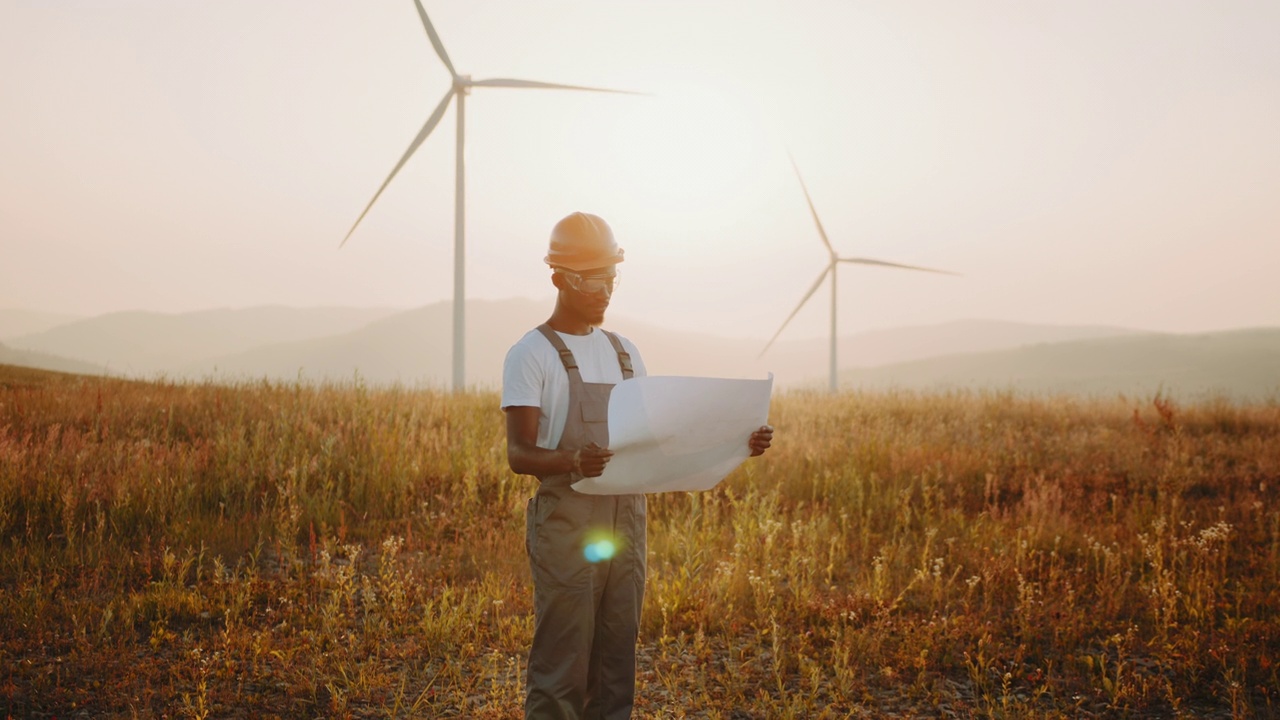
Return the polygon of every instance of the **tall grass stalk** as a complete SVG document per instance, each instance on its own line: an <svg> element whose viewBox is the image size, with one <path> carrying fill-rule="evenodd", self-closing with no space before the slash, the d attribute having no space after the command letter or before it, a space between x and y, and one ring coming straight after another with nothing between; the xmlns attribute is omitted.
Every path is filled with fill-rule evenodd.
<svg viewBox="0 0 1280 720"><path fill-rule="evenodd" d="M639 717L832 718L902 715L964 717L1276 716L1280 644L1280 405L1177 404L1165 397L1090 401L995 394L848 393L834 397L793 392L774 399L775 447L709 492L650 498L649 586L641 627ZM518 717L532 609L523 541L523 506L535 482L508 472L497 394L260 382L233 386L92 379L0 367L0 716L243 717Z"/></svg>

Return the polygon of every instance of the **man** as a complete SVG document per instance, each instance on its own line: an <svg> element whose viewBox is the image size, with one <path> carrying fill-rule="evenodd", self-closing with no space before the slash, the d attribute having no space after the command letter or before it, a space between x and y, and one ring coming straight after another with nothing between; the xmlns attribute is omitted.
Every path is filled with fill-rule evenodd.
<svg viewBox="0 0 1280 720"><path fill-rule="evenodd" d="M624 258L608 224L596 215L574 212L554 226L546 259L558 296L549 321L526 334L509 350L504 364L502 406L506 416L509 465L514 472L538 477L540 486L527 505L526 544L534 583L535 629L527 673L526 718L600 718L611 720L630 717L634 699L636 643L645 581L646 537L646 504L644 495L585 495L569 487L584 477L599 477L613 454L608 450L607 403L612 386L624 379L646 374L640 354L631 341L599 328L618 280L617 266ZM772 428L765 425L746 439L754 456L771 446Z"/></svg>

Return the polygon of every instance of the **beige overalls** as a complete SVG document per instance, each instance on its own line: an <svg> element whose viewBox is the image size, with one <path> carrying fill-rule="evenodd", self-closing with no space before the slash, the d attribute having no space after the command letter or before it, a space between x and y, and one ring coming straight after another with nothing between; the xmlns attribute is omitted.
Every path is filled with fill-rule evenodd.
<svg viewBox="0 0 1280 720"><path fill-rule="evenodd" d="M630 717L634 700L636 643L645 581L646 539L646 504L644 495L589 495L576 492L569 486L583 476L574 473L541 477L536 495L528 501L526 542L534 583L535 629L529 660L525 711L527 719L576 718L612 720ZM538 328L558 351L569 379L568 418L557 449L575 450L593 442L608 448L607 409L612 383L584 383L571 351L545 323ZM633 376L630 358L615 335L604 330L617 353L624 380ZM612 543L613 555L599 549L602 540Z"/></svg>

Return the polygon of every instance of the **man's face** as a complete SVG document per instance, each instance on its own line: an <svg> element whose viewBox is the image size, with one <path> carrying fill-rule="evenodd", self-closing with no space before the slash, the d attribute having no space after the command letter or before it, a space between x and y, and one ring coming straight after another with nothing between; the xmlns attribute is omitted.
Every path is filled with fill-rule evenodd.
<svg viewBox="0 0 1280 720"><path fill-rule="evenodd" d="M578 272L562 270L557 271L563 282L562 294L569 308L583 320L593 326L597 326L603 323L604 316L618 279L616 266L607 266Z"/></svg>

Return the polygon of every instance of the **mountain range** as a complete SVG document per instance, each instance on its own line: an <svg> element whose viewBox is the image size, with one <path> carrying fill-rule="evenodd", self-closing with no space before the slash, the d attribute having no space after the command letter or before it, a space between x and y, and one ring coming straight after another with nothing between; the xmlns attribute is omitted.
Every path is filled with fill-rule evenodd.
<svg viewBox="0 0 1280 720"><path fill-rule="evenodd" d="M105 368L91 364L44 353L16 349L0 344L0 365L6 365L37 368L48 370L85 375L101 375L106 374Z"/></svg>
<svg viewBox="0 0 1280 720"><path fill-rule="evenodd" d="M933 391L978 387L1044 394L1105 395L1119 393L1147 396L1163 393L1187 399L1218 397L1233 399L1280 399L1280 329L1249 329L1202 334L1145 334L1085 339L1062 343L1041 343L999 351L943 356L873 368L852 369L841 373L840 382L876 390L897 387Z"/></svg>
<svg viewBox="0 0 1280 720"><path fill-rule="evenodd" d="M144 312L111 313L89 318L69 318L18 311L0 311L0 362L90 374L225 380L255 379L341 381L445 387L451 376L451 303L442 302L415 309L266 307L171 314ZM1107 326L1057 326L976 320L863 332L838 339L842 386L931 390L978 387L1049 393L1214 394L1243 399L1275 398L1280 390L1280 327L1190 335L1161 334ZM772 371L778 388L826 387L828 343L825 339L780 340L761 358L764 341L667 330L632 318L610 316L607 326L635 341L651 374L759 378ZM467 380L474 387L497 388L507 347L550 314L546 300L468 301ZM29 333L11 333L14 327L37 328Z"/></svg>
<svg viewBox="0 0 1280 720"><path fill-rule="evenodd" d="M0 308L0 343L8 338L37 333L84 318L80 316L62 313L55 313L8 308Z"/></svg>
<svg viewBox="0 0 1280 720"><path fill-rule="evenodd" d="M131 376L184 375L184 369L210 357L245 351L265 344L347 333L398 311L393 309L315 308L300 309L274 306L244 309L219 309L177 314L136 311L111 313L58 324L40 332L16 336L0 336L12 348L59 356L104 367L111 373ZM9 323L21 324L11 317Z"/></svg>

